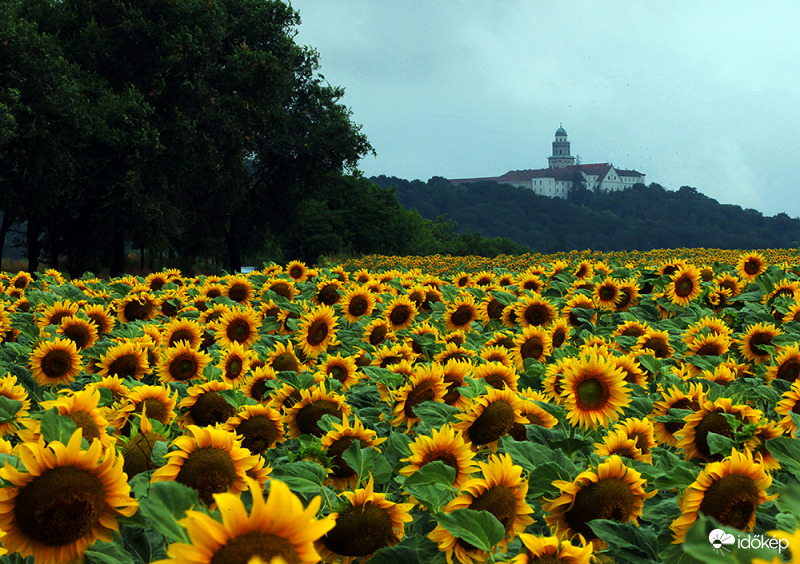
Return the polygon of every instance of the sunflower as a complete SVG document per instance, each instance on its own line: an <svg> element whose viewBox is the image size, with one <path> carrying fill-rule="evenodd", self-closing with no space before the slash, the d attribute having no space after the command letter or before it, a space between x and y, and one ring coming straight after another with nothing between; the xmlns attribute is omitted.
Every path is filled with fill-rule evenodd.
<svg viewBox="0 0 800 564"><path fill-rule="evenodd" d="M700 384L689 384L687 391L674 387L661 390L662 399L653 403L654 409L650 416L653 422L654 438L658 444L664 444L668 446L676 446L678 441L674 434L682 428L683 422L661 422L655 418L667 415L670 409L686 409L696 412L700 410L702 405L706 400L706 394Z"/></svg>
<svg viewBox="0 0 800 564"><path fill-rule="evenodd" d="M748 451L740 452L733 450L730 456L718 462L709 463L703 468L698 477L685 491L679 501L680 515L670 526L673 532L674 544L682 543L687 532L697 519L698 513L713 517L722 525L742 530L752 530L756 521L756 511L761 504L778 496L767 496L766 491L770 486L772 481L764 466L754 462L752 455Z"/></svg>
<svg viewBox="0 0 800 564"><path fill-rule="evenodd" d="M316 547L323 561L350 564L356 557L361 561L367 561L373 553L384 547L396 545L404 536L404 524L413 520L409 513L414 504L395 503L388 500L386 494L375 493L372 477L366 487L352 492L346 491L342 494L347 500L346 506L328 516L335 520L335 526L316 542Z"/></svg>
<svg viewBox="0 0 800 564"><path fill-rule="evenodd" d="M523 402L515 392L507 388L500 390L489 388L486 394L476 397L465 409L463 413L455 414L459 421L452 425L454 429L462 432L466 441L472 443L474 448L488 447L494 453L497 447L497 441L502 437L509 434L515 424L526 424L527 420L522 415Z"/></svg>
<svg viewBox="0 0 800 564"><path fill-rule="evenodd" d="M574 276L579 279L591 279L594 274L592 261L586 260L580 262L576 268L573 272Z"/></svg>
<svg viewBox="0 0 800 564"><path fill-rule="evenodd" d="M545 288L545 284L540 275L527 271L518 274L513 283L522 291L527 290L536 293L541 293Z"/></svg>
<svg viewBox="0 0 800 564"><path fill-rule="evenodd" d="M240 444L254 454L264 454L271 448L285 440L285 432L280 413L272 407L265 405L243 405L236 413L225 422L222 428L242 437Z"/></svg>
<svg viewBox="0 0 800 564"><path fill-rule="evenodd" d="M592 297L599 308L607 310L616 310L616 304L622 299L618 281L608 276L596 284L592 291Z"/></svg>
<svg viewBox="0 0 800 564"><path fill-rule="evenodd" d="M303 262L297 261L292 261L285 266L285 271L294 282L302 282L306 280L308 276L308 269L307 265Z"/></svg>
<svg viewBox="0 0 800 564"><path fill-rule="evenodd" d="M362 373L358 372L358 368L354 357L338 355L328 355L323 363L318 366L317 370L325 375L325 377L337 380L342 386L343 391L348 389L358 382L362 378Z"/></svg>
<svg viewBox="0 0 800 564"><path fill-rule="evenodd" d="M414 413L414 407L423 402L428 401L443 402L447 388L444 378L442 366L437 363L415 367L414 372L406 384L395 393L397 401L392 411L392 424L396 427L406 422L406 430L410 430L413 425L420 421L419 417Z"/></svg>
<svg viewBox="0 0 800 564"><path fill-rule="evenodd" d="M669 282L665 290L665 294L672 304L686 307L700 295L702 288L699 269L692 265L686 265L673 273Z"/></svg>
<svg viewBox="0 0 800 564"><path fill-rule="evenodd" d="M629 278L617 282L620 294L619 300L615 304L614 310L618 312L628 311L630 308L639 304L641 296L637 282L634 278Z"/></svg>
<svg viewBox="0 0 800 564"><path fill-rule="evenodd" d="M572 327L579 327L583 322L577 314L575 310L582 310L591 311L596 310L596 306L593 300L589 297L580 293L576 293L566 302L561 311L562 318L566 319ZM597 319L597 313L593 312L588 322L595 323Z"/></svg>
<svg viewBox="0 0 800 564"><path fill-rule="evenodd" d="M458 509L467 508L478 511L486 511L493 515L504 527L504 536L499 544L503 549L534 520L530 515L534 509L525 500L528 489L528 481L522 479L522 467L513 463L510 454L490 455L487 462L478 462L483 477L470 479L462 487L458 496L448 503L444 510L446 514ZM427 537L438 544L439 550L446 553L448 563L452 562L454 555L461 563L484 560L488 554L459 539L439 524Z"/></svg>
<svg viewBox="0 0 800 564"><path fill-rule="evenodd" d="M117 520L118 515L131 516L137 511L137 502L129 496L130 489L123 471L123 462L114 449L104 449L100 441L92 441L87 450L81 448L82 434L79 428L72 435L66 446L56 440L45 445L43 438L36 442L28 442L20 446L20 456L25 472L6 464L0 471L0 477L12 485L0 489L0 529L6 533L2 540L3 545L10 553L17 552L23 557L33 556L36 562L56 564L81 560L86 550L97 540L112 542L112 533L119 530Z"/></svg>
<svg viewBox="0 0 800 564"><path fill-rule="evenodd" d="M98 338L98 330L95 323L75 316L62 317L58 326L57 333L73 341L78 350L83 350L94 345Z"/></svg>
<svg viewBox="0 0 800 564"><path fill-rule="evenodd" d="M357 286L353 286L346 292L341 301L341 310L345 317L350 323L354 323L364 316L370 317L376 306L376 297L367 289Z"/></svg>
<svg viewBox="0 0 800 564"><path fill-rule="evenodd" d="M204 427L226 422L229 417L235 416L235 407L227 401L221 393L233 389L231 385L226 382L215 380L188 387L187 392L188 396L181 400L178 407L183 413L179 420L181 426L194 425Z"/></svg>
<svg viewBox="0 0 800 564"><path fill-rule="evenodd" d="M40 328L44 328L50 325L54 325L58 326L63 318L75 316L79 310L79 304L66 300L61 300L56 302L51 306L47 307L42 311L41 316L37 318L37 324Z"/></svg>
<svg viewBox="0 0 800 564"><path fill-rule="evenodd" d="M478 311L479 317L483 322L485 326L494 321L502 322L502 316L505 306L495 297L491 293L487 292L478 305Z"/></svg>
<svg viewBox="0 0 800 564"><path fill-rule="evenodd" d="M81 370L82 366L81 358L73 341L68 339L55 338L54 340L41 342L33 351L30 358L31 375L38 384L44 386L54 386L72 383Z"/></svg>
<svg viewBox="0 0 800 564"><path fill-rule="evenodd" d="M777 378L791 383L797 382L800 375L800 346L797 343L784 347L775 357L773 364L768 367L764 377L767 382L771 382Z"/></svg>
<svg viewBox="0 0 800 564"><path fill-rule="evenodd" d="M344 289L341 281L334 279L324 279L316 285L316 291L312 298L313 303L317 305L325 305L332 306L341 301L342 297L340 292Z"/></svg>
<svg viewBox="0 0 800 564"><path fill-rule="evenodd" d="M358 441L361 449L372 448L378 451L377 446L387 438L378 438L375 431L365 428L357 417L352 425L347 418L343 417L341 423L332 423L332 429L322 436L320 444L324 454L332 459L332 469L329 475L330 482L337 489L343 489L356 486L358 482L357 472L346 463L342 455L354 442Z"/></svg>
<svg viewBox="0 0 800 564"><path fill-rule="evenodd" d="M350 415L351 409L344 397L334 392L329 392L325 389L325 385L322 383L310 389L300 390L300 399L289 408L284 407L284 424L288 429L287 433L290 438L296 438L303 434L308 434L320 437L325 433L319 426L319 422L323 415L331 415L339 419Z"/></svg>
<svg viewBox="0 0 800 564"><path fill-rule="evenodd" d="M265 300L264 292L269 290L280 296L284 297L287 301L292 301L296 293L296 288L293 280L287 280L283 278L273 277L266 281L261 288L261 301Z"/></svg>
<svg viewBox="0 0 800 564"><path fill-rule="evenodd" d="M209 355L193 347L187 341L180 341L175 345L162 350L160 359L157 363L157 375L162 383L178 382L185 382L202 377L205 368L212 360Z"/></svg>
<svg viewBox="0 0 800 564"><path fill-rule="evenodd" d="M706 400L696 412L684 418L684 426L676 432L675 436L678 440L676 447L681 450L685 460L699 458L706 462L712 462L722 458L723 454L712 454L707 441L708 433L711 432L731 438L733 437L733 430L728 420L723 414L731 414L735 416L743 423L757 424L761 417L761 411L744 404L734 404L731 398L720 397L714 401Z"/></svg>
<svg viewBox="0 0 800 564"><path fill-rule="evenodd" d="M227 346L234 342L237 342L248 348L254 344L259 337L258 329L261 325L261 320L257 312L249 307L228 310L215 324L215 334L217 342L223 346Z"/></svg>
<svg viewBox="0 0 800 564"><path fill-rule="evenodd" d="M82 432L83 437L90 442L97 438L106 447L110 445L111 439L107 432L108 422L99 409L100 393L96 390L80 390L59 396L57 399L39 402L43 410L57 409L58 413L71 419Z"/></svg>
<svg viewBox="0 0 800 564"><path fill-rule="evenodd" d="M152 430L152 426L147 416L145 407L140 418L140 428L139 432L128 440L122 448L121 453L124 460L123 472L130 478L142 472L150 472L156 469L157 465L152 461L153 450L157 442L169 442L165 436Z"/></svg>
<svg viewBox="0 0 800 564"><path fill-rule="evenodd" d="M308 358L316 358L330 346L335 343L335 333L336 317L333 308L325 304L314 309L302 317L297 329L297 338L300 348Z"/></svg>
<svg viewBox="0 0 800 564"><path fill-rule="evenodd" d="M239 389L245 396L254 400L258 403L269 400L265 396L271 388L267 383L269 381L277 381L277 376L275 370L269 366L259 366L252 370L242 383Z"/></svg>
<svg viewBox="0 0 800 564"><path fill-rule="evenodd" d="M543 363L546 356L551 353L552 346L550 332L545 328L531 325L523 329L522 332L515 336L513 340L514 346L512 350L512 356L516 369L521 371L524 367L524 361L529 358Z"/></svg>
<svg viewBox="0 0 800 564"><path fill-rule="evenodd" d="M462 360L453 358L441 364L443 379L447 387L443 400L445 404L461 408L468 404L468 400L458 392L458 388L464 385L464 379L472 374L473 364L468 360Z"/></svg>
<svg viewBox="0 0 800 564"><path fill-rule="evenodd" d="M175 418L175 409L178 397L177 393L172 394L170 389L162 386L152 385L142 385L134 387L129 394L122 400L118 409L118 418L111 423L117 430L122 430L125 424L133 413L141 414L146 412L147 418L157 421L163 425L169 426Z"/></svg>
<svg viewBox="0 0 800 564"><path fill-rule="evenodd" d="M750 361L754 364L759 364L763 362L769 361L771 356L768 350L761 348L764 345L772 345L772 340L776 337L782 334L782 331L772 323L762 322L754 325L748 325L738 339L739 350L746 360ZM776 353L780 352L781 347L776 347Z"/></svg>
<svg viewBox="0 0 800 564"><path fill-rule="evenodd" d="M16 376L9 373L7 376L0 378L0 396L11 400L20 402L20 406L15 413L9 413L10 417L0 423L0 438L15 433L19 426L25 423L31 403L28 393L24 386L18 383Z"/></svg>
<svg viewBox="0 0 800 564"><path fill-rule="evenodd" d="M794 424L791 415L793 413L800 414L800 380L796 380L787 391L782 394L781 399L775 406L776 414L783 417L778 423L794 438L797 434L797 428Z"/></svg>
<svg viewBox="0 0 800 564"><path fill-rule="evenodd" d="M635 440L630 438L622 431L611 431L605 436L601 442L594 444L594 454L602 458L615 455L632 460L635 460L652 464L652 456L646 458L641 449L637 447Z"/></svg>
<svg viewBox="0 0 800 564"><path fill-rule="evenodd" d="M478 312L473 295L465 293L455 299L447 305L444 316L445 326L448 331L453 331L460 330L469 331L472 322L478 318Z"/></svg>
<svg viewBox="0 0 800 564"><path fill-rule="evenodd" d="M240 386L243 382L253 363L257 358L255 351L246 349L243 345L237 342L233 342L232 344L220 349L220 357L217 366L222 372L222 379L235 387Z"/></svg>
<svg viewBox="0 0 800 564"><path fill-rule="evenodd" d="M233 301L243 305L249 304L255 295L252 285L248 278L242 275L235 275L227 278L227 286L224 287L224 295Z"/></svg>
<svg viewBox="0 0 800 564"><path fill-rule="evenodd" d="M767 267L765 259L761 253L755 252L750 252L741 255L735 267L736 271L742 278L748 282L751 282L755 281L756 277L764 273Z"/></svg>
<svg viewBox="0 0 800 564"><path fill-rule="evenodd" d="M100 358L99 365L100 370L98 372L100 376L118 376L124 378L141 379L148 370L149 366L146 350L143 345L129 341L125 341L108 349L104 355Z"/></svg>
<svg viewBox="0 0 800 564"><path fill-rule="evenodd" d="M499 362L508 366L513 366L514 364L511 352L502 346L493 345L491 346L486 346L482 347L479 353L480 358L488 362Z"/></svg>
<svg viewBox="0 0 800 564"><path fill-rule="evenodd" d="M13 288L19 290L23 290L27 289L30 284L34 281L32 275L24 271L20 271L10 279L8 285L9 288Z"/></svg>
<svg viewBox="0 0 800 564"><path fill-rule="evenodd" d="M623 372L610 358L592 353L572 360L564 365L562 390L560 395L564 406L568 411L567 418L571 425L597 429L598 424L606 426L618 418L622 409L630 403L629 392Z"/></svg>
<svg viewBox="0 0 800 564"><path fill-rule="evenodd" d="M273 349L268 354L265 364L270 367L276 372L289 371L294 371L298 373L304 368L303 364L295 353L294 345L290 342L284 343L280 342L276 342Z"/></svg>
<svg viewBox="0 0 800 564"><path fill-rule="evenodd" d="M477 379L481 379L494 388L500 389L507 387L515 391L517 390L517 383L519 376L513 367L501 362L493 361L476 366L473 371L473 378Z"/></svg>
<svg viewBox="0 0 800 564"><path fill-rule="evenodd" d="M397 472L403 476L410 476L427 464L439 460L452 468L456 471L453 487L460 488L478 468L473 459L475 454L471 447L470 443L464 441L462 434L452 428L448 423L437 429L432 429L430 437L425 435L417 435L416 439L408 445L411 455L400 461L409 463Z"/></svg>
<svg viewBox="0 0 800 564"><path fill-rule="evenodd" d="M519 554L511 560L509 564L532 564L536 562L558 564L590 564L593 560L593 547L591 543L587 544L583 541L577 546L566 540L561 540L557 537L540 537L525 533L520 533L519 538L523 545Z"/></svg>
<svg viewBox="0 0 800 564"><path fill-rule="evenodd" d="M657 358L669 358L673 356L674 350L670 344L668 331L664 330L660 331L650 329L638 338L631 352L645 352L645 354L651 354Z"/></svg>
<svg viewBox="0 0 800 564"><path fill-rule="evenodd" d="M131 290L132 291L118 302L116 308L116 315L118 320L122 322L127 322L139 320L147 321L154 318L157 314L156 300L154 296L146 290L137 291Z"/></svg>
<svg viewBox="0 0 800 564"><path fill-rule="evenodd" d="M181 341L188 342L192 348L198 348L202 342L203 332L203 327L196 320L187 318L171 319L161 330L159 338L159 343L164 347L172 347Z"/></svg>
<svg viewBox="0 0 800 564"><path fill-rule="evenodd" d="M631 384L635 384L643 387L647 385L649 373L645 371L637 360L637 354L626 354L619 356L609 356L616 367L621 369L624 375L624 382Z"/></svg>
<svg viewBox="0 0 800 564"><path fill-rule="evenodd" d="M575 361L570 357L563 357L547 364L545 370L544 378L542 381L542 393L546 396L547 400L559 405L563 403L561 394L564 388L564 371L567 365Z"/></svg>
<svg viewBox="0 0 800 564"><path fill-rule="evenodd" d="M402 295L394 298L386 306L383 311L383 315L389 324L391 330L396 331L408 328L412 324L417 313L417 308L407 295Z"/></svg>
<svg viewBox="0 0 800 564"><path fill-rule="evenodd" d="M176 481L196 490L201 500L207 505L212 505L214 493L230 492L238 495L246 489L246 472L257 462L257 457L244 448L234 434L228 431L218 428L189 425L187 429L188 433L175 439L170 446L175 449L166 455L168 463L154 472L150 482L167 481Z"/></svg>
<svg viewBox="0 0 800 564"><path fill-rule="evenodd" d="M768 472L775 470L779 470L781 466L780 462L773 456L767 447L767 441L780 437L785 434L786 428L779 423L772 421L759 423L752 435L745 443L745 447L753 453L755 461L763 465Z"/></svg>
<svg viewBox="0 0 800 564"><path fill-rule="evenodd" d="M180 523L187 531L190 543L174 543L167 548L170 559L160 561L164 564L209 564L220 562L316 564L320 557L313 543L336 524L330 516L320 520L314 519L320 507L320 496L315 497L304 511L301 500L281 481L271 480L269 495L265 501L262 490L255 482L249 481L248 486L252 499L252 508L248 511L238 494L228 493L213 494L214 501L220 510L221 522L200 511L188 510Z"/></svg>
<svg viewBox="0 0 800 564"><path fill-rule="evenodd" d="M388 340L394 339L395 335L390 329L388 322L384 319L379 318L372 321L364 327L362 334L362 341L368 343L373 346L377 346Z"/></svg>
<svg viewBox="0 0 800 564"><path fill-rule="evenodd" d="M645 500L657 494L656 490L645 492L646 482L638 471L625 465L619 456L613 455L598 465L596 470L590 469L580 473L572 482L557 480L552 484L559 489L559 496L552 500L546 500L541 507L548 515L544 518L551 531L561 539L570 539L578 535L591 542L596 550L605 549L606 543L598 538L589 526L589 522L595 519L607 519L622 523L632 522L638 526L638 517L641 516Z"/></svg>
<svg viewBox="0 0 800 564"><path fill-rule="evenodd" d="M535 425L549 429L552 429L559 421L546 410L538 405L535 401L541 401L546 402L547 398L542 394L529 390L525 390L519 393L522 400L520 411L522 418L526 420L526 424L515 423L509 433L515 440L522 441L527 440L527 429L529 425Z"/></svg>
<svg viewBox="0 0 800 564"><path fill-rule="evenodd" d="M514 307L516 318L519 324L524 327L533 326L541 326L545 327L552 323L556 318L557 314L555 309L548 299L535 294L530 296L524 296L518 301Z"/></svg>

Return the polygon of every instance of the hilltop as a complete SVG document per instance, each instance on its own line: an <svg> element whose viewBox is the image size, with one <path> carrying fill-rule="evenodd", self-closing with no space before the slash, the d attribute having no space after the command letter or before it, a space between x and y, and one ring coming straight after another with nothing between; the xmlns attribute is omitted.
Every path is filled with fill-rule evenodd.
<svg viewBox="0 0 800 564"><path fill-rule="evenodd" d="M539 252L553 252L589 248L602 251L647 250L658 248L698 247L728 249L771 248L791 248L800 246L800 220L782 213L770 218L753 209L744 209L737 205L722 204L692 187L684 186L675 192L655 183L635 185L625 191L602 193L584 191L580 202L537 195L533 191L488 181L456 186L443 177L434 177L426 182L382 175L369 179L383 188L396 187L397 199L404 207L417 210L424 218L431 220L443 215L458 223L458 231L477 232L486 237L504 237Z"/></svg>

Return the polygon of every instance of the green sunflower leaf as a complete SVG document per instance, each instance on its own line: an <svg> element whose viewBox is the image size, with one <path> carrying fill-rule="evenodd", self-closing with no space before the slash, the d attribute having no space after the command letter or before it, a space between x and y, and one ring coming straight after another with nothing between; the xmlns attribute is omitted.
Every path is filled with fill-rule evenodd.
<svg viewBox="0 0 800 564"><path fill-rule="evenodd" d="M452 485L455 479L456 473L454 469L443 462L437 460L427 464L406 479L403 485L404 489L430 511L437 512L454 498L458 491Z"/></svg>
<svg viewBox="0 0 800 564"><path fill-rule="evenodd" d="M8 398L4 396L0 396L0 423L6 423L15 421L19 412L23 405L21 401Z"/></svg>
<svg viewBox="0 0 800 564"><path fill-rule="evenodd" d="M460 409L447 404L433 401L425 401L413 407L414 414L424 423L432 429L440 429L444 424L451 423L455 420L455 414L460 413Z"/></svg>
<svg viewBox="0 0 800 564"><path fill-rule="evenodd" d="M113 542L96 541L85 554L85 562L89 563L106 564L138 564L143 561L136 552L132 554L127 551L120 537L116 534ZM135 553L138 558L133 558Z"/></svg>
<svg viewBox="0 0 800 564"><path fill-rule="evenodd" d="M505 529L498 519L487 511L479 511L463 508L449 513L438 513L435 519L440 525L454 536L474 546L480 550L490 552L493 547L502 540L505 535Z"/></svg>
<svg viewBox="0 0 800 564"><path fill-rule="evenodd" d="M77 425L69 417L59 414L57 408L51 408L43 414L40 421L41 425L41 432L46 442L58 441L66 445L75 431L77 430Z"/></svg>
<svg viewBox="0 0 800 564"><path fill-rule="evenodd" d="M372 448L361 449L359 441L354 441L342 454L342 458L357 474L359 479L359 483L367 482L371 474L375 484L383 484L389 481L392 475L392 469L386 461L382 453Z"/></svg>
<svg viewBox="0 0 800 564"><path fill-rule="evenodd" d="M152 482L143 496L139 497L139 510L156 530L172 541L190 542L185 529L177 522L185 517L187 510L200 506L197 492L193 489L175 481Z"/></svg>
<svg viewBox="0 0 800 564"><path fill-rule="evenodd" d="M779 437L766 441L766 448L770 454L780 462L783 468L789 469L796 473L800 473L800 441L787 437Z"/></svg>
<svg viewBox="0 0 800 564"><path fill-rule="evenodd" d="M707 437L707 442L709 449L711 455L720 454L724 456L730 455L733 445L733 441L726 436L712 432L708 432Z"/></svg>
<svg viewBox="0 0 800 564"><path fill-rule="evenodd" d="M614 555L615 561L621 564L636 564L646 561L658 561L657 548L658 540L655 531L642 527L638 527L631 523L621 523L614 521L602 519L596 519L589 522L589 526L597 536L608 544L609 549Z"/></svg>
<svg viewBox="0 0 800 564"><path fill-rule="evenodd" d="M323 482L326 478L328 473L327 469L314 462L303 460L282 464L275 467L270 477L283 481L289 486L291 490L297 493L319 493Z"/></svg>

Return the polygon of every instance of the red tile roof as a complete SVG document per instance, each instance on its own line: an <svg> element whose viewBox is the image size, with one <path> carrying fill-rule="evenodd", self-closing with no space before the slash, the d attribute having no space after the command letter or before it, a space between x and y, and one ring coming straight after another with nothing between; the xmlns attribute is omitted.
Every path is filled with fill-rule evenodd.
<svg viewBox="0 0 800 564"><path fill-rule="evenodd" d="M589 175L597 175L601 181L613 167L608 163L594 163L590 164L573 165L561 168L530 169L510 171L498 177L489 177L454 179L449 179L452 184L463 184L484 181L491 181L504 183L517 182L529 182L535 178L554 178L558 180L571 180L577 169ZM622 177L643 176L642 174L634 170L613 169Z"/></svg>

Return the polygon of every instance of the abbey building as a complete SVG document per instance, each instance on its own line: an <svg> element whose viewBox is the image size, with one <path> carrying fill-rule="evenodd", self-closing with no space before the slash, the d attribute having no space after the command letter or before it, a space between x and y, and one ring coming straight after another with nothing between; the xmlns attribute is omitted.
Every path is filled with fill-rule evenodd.
<svg viewBox="0 0 800 564"><path fill-rule="evenodd" d="M494 181L532 190L536 194L552 197L566 198L574 183L582 181L588 190L611 191L619 191L629 188L638 183L645 184L645 175L635 170L619 169L608 163L588 164L576 164L576 158L570 154L570 144L566 131L560 126L555 133L555 139L552 145L552 154L548 159L548 168L510 171L497 177L450 179L453 184L464 184L482 181Z"/></svg>

